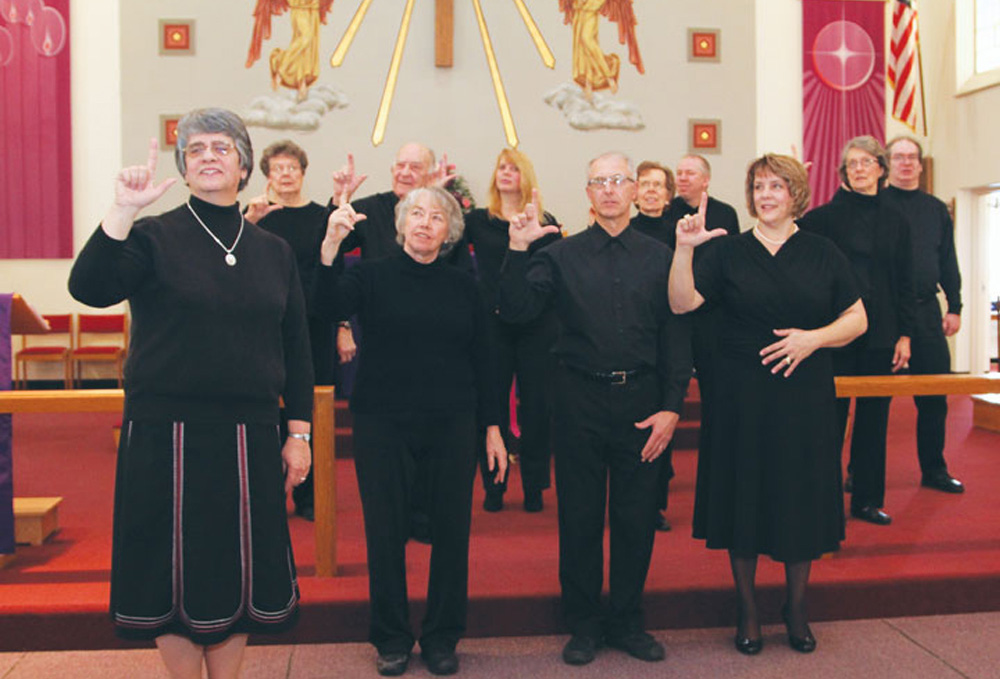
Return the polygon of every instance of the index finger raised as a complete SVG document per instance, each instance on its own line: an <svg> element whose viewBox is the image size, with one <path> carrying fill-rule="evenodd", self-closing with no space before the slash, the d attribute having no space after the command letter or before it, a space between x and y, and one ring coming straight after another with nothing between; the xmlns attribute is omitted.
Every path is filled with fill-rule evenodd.
<svg viewBox="0 0 1000 679"><path fill-rule="evenodd" d="M147 160L147 167L149 174L150 182L154 178L158 157L158 141L155 136L150 138L148 157Z"/></svg>
<svg viewBox="0 0 1000 679"><path fill-rule="evenodd" d="M707 192L703 192L700 201L698 211L698 215L704 219L707 209L708 196Z"/></svg>

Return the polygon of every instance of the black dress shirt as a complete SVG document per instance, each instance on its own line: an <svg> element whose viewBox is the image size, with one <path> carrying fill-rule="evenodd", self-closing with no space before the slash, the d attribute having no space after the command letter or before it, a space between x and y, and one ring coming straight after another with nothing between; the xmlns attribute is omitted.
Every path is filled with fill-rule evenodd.
<svg viewBox="0 0 1000 679"><path fill-rule="evenodd" d="M559 322L559 334L552 352L562 363L575 369L595 373L636 370L658 372L661 382L662 409L680 413L691 370L689 321L670 312L667 296L667 284L672 252L669 247L628 227L615 238L597 224L582 232L547 246L529 258L529 252L509 251L502 271L500 285L500 316L510 322L525 322L535 317L552 303Z"/></svg>
<svg viewBox="0 0 1000 679"><path fill-rule="evenodd" d="M913 255L915 291L919 302L935 298L939 284L947 299L948 313L960 314L962 308L961 289L961 279L954 242L954 226L946 205L936 197L919 190L905 190L890 185L881 194L900 210L909 221Z"/></svg>

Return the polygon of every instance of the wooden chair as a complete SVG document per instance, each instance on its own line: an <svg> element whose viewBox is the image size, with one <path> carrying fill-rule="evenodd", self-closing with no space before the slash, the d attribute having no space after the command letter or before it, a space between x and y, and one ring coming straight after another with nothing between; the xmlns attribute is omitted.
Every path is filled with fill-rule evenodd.
<svg viewBox="0 0 1000 679"><path fill-rule="evenodd" d="M29 345L29 335L21 335L21 348L15 355L16 386L20 389L25 389L27 382L27 368L29 363L51 363L62 362L64 366L64 388L68 390L71 386L71 371L70 354L74 347L74 337L72 331L72 314L59 314L57 315L42 315L49 325L50 329L46 335L31 335L32 340L36 337L45 337L46 344Z"/></svg>
<svg viewBox="0 0 1000 679"><path fill-rule="evenodd" d="M117 370L117 380L119 389L123 386L123 364L127 352L129 328L127 314L78 314L77 318L75 338L75 347L70 354L74 386L82 382L80 367L81 363L94 362L114 363ZM114 344L100 343L89 344L96 336L100 336L100 341L112 340Z"/></svg>

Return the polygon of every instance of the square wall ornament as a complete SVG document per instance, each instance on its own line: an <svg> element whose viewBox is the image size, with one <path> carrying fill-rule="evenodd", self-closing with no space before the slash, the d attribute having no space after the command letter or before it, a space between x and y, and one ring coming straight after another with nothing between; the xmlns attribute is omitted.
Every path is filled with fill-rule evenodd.
<svg viewBox="0 0 1000 679"><path fill-rule="evenodd" d="M177 143L177 127L181 114L166 114L159 117L159 128L160 132L159 139L159 145L161 150L173 150Z"/></svg>
<svg viewBox="0 0 1000 679"><path fill-rule="evenodd" d="M721 61L721 29L693 28L688 28L688 61L717 62Z"/></svg>
<svg viewBox="0 0 1000 679"><path fill-rule="evenodd" d="M195 20L160 19L159 24L159 55L194 55L194 36Z"/></svg>
<svg viewBox="0 0 1000 679"><path fill-rule="evenodd" d="M721 120L715 119L689 119L688 123L689 135L689 152L695 154L721 154Z"/></svg>

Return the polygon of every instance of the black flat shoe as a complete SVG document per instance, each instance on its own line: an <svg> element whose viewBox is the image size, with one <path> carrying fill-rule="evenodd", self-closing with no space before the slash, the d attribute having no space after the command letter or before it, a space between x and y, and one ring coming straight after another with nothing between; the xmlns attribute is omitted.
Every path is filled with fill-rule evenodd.
<svg viewBox="0 0 1000 679"><path fill-rule="evenodd" d="M405 673L410 659L410 653L379 653L376 659L376 668L379 675L384 676L399 676Z"/></svg>
<svg viewBox="0 0 1000 679"><path fill-rule="evenodd" d="M430 672L435 675L449 675L457 673L459 666L459 662L457 656L453 650L443 649L438 649L427 652L422 652L421 654L425 664Z"/></svg>
<svg viewBox="0 0 1000 679"><path fill-rule="evenodd" d="M852 517L877 525L889 525L892 521L892 517L880 509L872 505L868 505L857 509L851 508L850 512Z"/></svg>
<svg viewBox="0 0 1000 679"><path fill-rule="evenodd" d="M761 652L763 647L763 638L753 639L743 636L738 633L734 637L734 645L737 651L745 655L755 655Z"/></svg>
<svg viewBox="0 0 1000 679"><path fill-rule="evenodd" d="M595 638L582 635L573 635L564 647L562 653L562 658L565 663L570 665L579 666L588 664L593 661L600 646L600 641Z"/></svg>
<svg viewBox="0 0 1000 679"><path fill-rule="evenodd" d="M624 651L633 657L648 662L655 662L662 661L665 657L665 650L662 644L647 633L638 631L620 636L610 636L605 640L608 646Z"/></svg>
<svg viewBox="0 0 1000 679"><path fill-rule="evenodd" d="M793 649L801 653L811 653L816 649L817 643L807 624L805 636L799 637L792 634L790 630L790 623L786 604L782 609L781 613L785 624L789 645Z"/></svg>
<svg viewBox="0 0 1000 679"><path fill-rule="evenodd" d="M961 481L951 476L947 471L941 470L922 476L921 486L934 489L943 492L955 494L963 493L965 489Z"/></svg>

